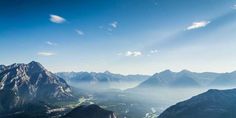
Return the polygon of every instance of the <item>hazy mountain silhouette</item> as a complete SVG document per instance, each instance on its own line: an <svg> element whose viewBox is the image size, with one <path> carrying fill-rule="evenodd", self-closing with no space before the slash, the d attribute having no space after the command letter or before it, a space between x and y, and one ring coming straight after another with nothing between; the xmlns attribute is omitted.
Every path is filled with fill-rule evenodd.
<svg viewBox="0 0 236 118"><path fill-rule="evenodd" d="M236 87L236 71L229 73L224 73L217 77L210 85L213 86L223 86L221 87L226 86L231 86Z"/></svg>
<svg viewBox="0 0 236 118"><path fill-rule="evenodd" d="M116 118L115 114L111 111L105 110L101 108L97 105L94 104L92 105L87 106L83 105L75 108L64 116L61 118Z"/></svg>
<svg viewBox="0 0 236 118"><path fill-rule="evenodd" d="M197 78L193 78L192 73L193 72L187 71L182 71L178 73L170 71L171 70L165 70L165 71L158 73L155 74L145 81L138 86L138 88L147 87L199 87L200 85L195 79Z"/></svg>

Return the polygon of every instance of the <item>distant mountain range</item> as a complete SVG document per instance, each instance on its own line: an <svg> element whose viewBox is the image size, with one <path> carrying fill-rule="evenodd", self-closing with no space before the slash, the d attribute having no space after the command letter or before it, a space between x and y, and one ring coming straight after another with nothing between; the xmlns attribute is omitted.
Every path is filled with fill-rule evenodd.
<svg viewBox="0 0 236 118"><path fill-rule="evenodd" d="M192 87L196 87L200 86L198 82L194 80L191 76L189 76L183 72L177 73L175 73L169 70L167 70L160 73L156 74L155 74L147 80L140 84L139 87L186 87L190 86Z"/></svg>
<svg viewBox="0 0 236 118"><path fill-rule="evenodd" d="M139 75L128 75L114 74L107 71L103 73L73 72L68 73L66 72L58 73L54 74L47 70L38 62L33 61L27 64L13 64L8 66L0 65L0 117L3 118L15 117L19 118L50 117L47 113L49 110L59 108L53 105L57 103L65 103L79 100L72 91L72 89L67 83L81 84L88 83L88 89L92 89L94 86L101 85L104 87L110 87L111 83L116 82L123 82L125 83L136 82L142 83L135 88L151 87L149 88L158 87L165 87L169 88L182 87L198 87L221 86L227 86L236 87L236 72L226 73L214 73L208 72L200 73L192 72L185 70L178 72L173 72L169 70L154 74L153 76ZM236 89L226 90L222 91L218 90L210 90L207 92L194 97L186 101L177 104L169 108L162 113L158 118L197 118L201 117L212 118L232 118L236 117L235 105L236 101ZM80 116L80 118L116 118L115 114L111 111L103 109L96 105L91 105L89 106L79 106L74 109L62 117L67 118L72 118Z"/></svg>
<svg viewBox="0 0 236 118"><path fill-rule="evenodd" d="M64 78L66 80L71 81L88 82L96 81L99 82L117 82L122 81L126 82L133 81L143 81L150 77L151 76L145 75L138 75L140 74L132 75L127 75L115 74L108 71L106 71L102 73L90 72L60 72L55 74L57 75Z"/></svg>
<svg viewBox="0 0 236 118"><path fill-rule="evenodd" d="M177 103L177 104L170 107L163 112L158 118L235 118L236 116L236 89L233 89L229 90L209 90L206 92L191 98L191 99L181 102Z"/></svg>
<svg viewBox="0 0 236 118"><path fill-rule="evenodd" d="M231 86L236 87L236 71L230 73L226 73L220 74L220 75L216 77L217 78L213 80L210 85L213 86Z"/></svg>
<svg viewBox="0 0 236 118"><path fill-rule="evenodd" d="M21 107L29 104L36 103L53 103L63 101L68 101L75 100L75 98L72 93L72 91L70 87L66 82L66 81L52 73L46 70L40 63L32 61L28 64L14 64L7 66L0 66L1 70L0 75L0 113L3 112L14 110L17 108L21 109Z"/></svg>
<svg viewBox="0 0 236 118"><path fill-rule="evenodd" d="M151 76L145 75L128 75L114 74L108 71L103 72L105 73L85 72L63 72L57 73L55 74L65 79L67 82L73 84L71 85L79 84L79 86L84 87L82 88L89 87L90 90L92 86L93 87L97 88L95 87L97 86L105 88L110 88L112 85L112 83L123 83L121 82L127 83L132 82L136 82L140 83L149 78ZM85 85L87 86L82 86Z"/></svg>
<svg viewBox="0 0 236 118"><path fill-rule="evenodd" d="M159 73L154 74L153 76L143 75L128 75L114 74L108 71L104 72L105 73L85 72L63 72L57 73L55 74L65 79L67 82L75 84L87 83L89 85L87 86L94 85L92 86L100 85L109 89L110 83L115 82L126 82L124 83L133 82L139 82L138 88L145 87L210 87L208 86L215 87L221 87L230 86L234 87L236 84L236 71L229 73L224 73L204 72L200 73L188 71L189 70L183 70L179 72L173 72L169 70L166 70Z"/></svg>
<svg viewBox="0 0 236 118"><path fill-rule="evenodd" d="M148 87L197 87L222 86L222 87L227 86L235 86L236 88L236 72L226 73L218 73L208 72L198 73L185 70L178 72L173 72L169 70L165 70L165 71L158 73L155 74L145 81L140 84L137 88Z"/></svg>
<svg viewBox="0 0 236 118"><path fill-rule="evenodd" d="M115 114L111 111L106 110L101 108L97 105L93 104L94 105L89 105L87 106L83 105L75 108L64 116L61 118L117 118Z"/></svg>

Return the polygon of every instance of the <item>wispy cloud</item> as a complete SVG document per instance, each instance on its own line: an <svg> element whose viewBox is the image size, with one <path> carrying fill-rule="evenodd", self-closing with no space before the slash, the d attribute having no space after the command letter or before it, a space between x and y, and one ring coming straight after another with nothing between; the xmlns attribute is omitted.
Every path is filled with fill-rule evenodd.
<svg viewBox="0 0 236 118"><path fill-rule="evenodd" d="M50 17L50 19L49 20L54 23L59 23L57 24L62 23L63 23L67 20L66 19L60 16L51 14Z"/></svg>
<svg viewBox="0 0 236 118"><path fill-rule="evenodd" d="M99 30L100 29L110 32L114 31L117 27L118 29L118 21L114 21L112 22L107 25L103 26L104 25L99 26Z"/></svg>
<svg viewBox="0 0 236 118"><path fill-rule="evenodd" d="M42 56L54 56L55 54L56 53L48 52L38 52L37 55Z"/></svg>
<svg viewBox="0 0 236 118"><path fill-rule="evenodd" d="M134 57L141 56L144 54L140 51L128 51L123 53L121 52L120 52L115 55L121 56Z"/></svg>
<svg viewBox="0 0 236 118"><path fill-rule="evenodd" d="M118 22L116 21L112 21L114 22L110 23L110 26L113 28L117 28L118 26Z"/></svg>
<svg viewBox="0 0 236 118"><path fill-rule="evenodd" d="M150 53L153 54L158 53L158 50L156 49L152 50L150 50Z"/></svg>
<svg viewBox="0 0 236 118"><path fill-rule="evenodd" d="M142 52L138 51L127 51L125 55L126 56L132 56L136 57L137 56L141 56L142 54Z"/></svg>
<svg viewBox="0 0 236 118"><path fill-rule="evenodd" d="M49 41L46 41L45 43L51 46L56 46L57 44L53 42Z"/></svg>
<svg viewBox="0 0 236 118"><path fill-rule="evenodd" d="M75 31L80 35L84 35L84 32L82 30L76 29Z"/></svg>
<svg viewBox="0 0 236 118"><path fill-rule="evenodd" d="M193 22L189 27L188 25L187 30L191 30L201 28L206 26L211 22L209 21L201 21L197 22Z"/></svg>
<svg viewBox="0 0 236 118"><path fill-rule="evenodd" d="M236 4L234 4L232 8L236 10Z"/></svg>
<svg viewBox="0 0 236 118"><path fill-rule="evenodd" d="M154 50L150 50L147 54L148 55L145 55L149 57L154 55L158 53L159 51L156 49L152 49Z"/></svg>

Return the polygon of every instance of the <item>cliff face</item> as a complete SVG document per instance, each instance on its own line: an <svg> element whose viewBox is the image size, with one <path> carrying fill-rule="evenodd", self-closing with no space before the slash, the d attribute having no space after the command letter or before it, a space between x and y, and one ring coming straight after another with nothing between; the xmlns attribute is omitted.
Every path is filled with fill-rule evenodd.
<svg viewBox="0 0 236 118"><path fill-rule="evenodd" d="M4 68L0 73L0 107L4 110L8 110L14 108L18 106L23 105L29 102L36 101L42 101L47 103L74 99L73 95L72 94L70 86L61 78L46 70L42 65L37 62L32 61L34 62L32 62L28 64L15 64L8 66L3 66Z"/></svg>

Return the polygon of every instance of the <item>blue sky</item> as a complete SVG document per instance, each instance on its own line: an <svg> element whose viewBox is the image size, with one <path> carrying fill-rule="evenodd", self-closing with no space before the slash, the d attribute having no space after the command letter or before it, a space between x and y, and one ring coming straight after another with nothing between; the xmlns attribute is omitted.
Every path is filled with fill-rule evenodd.
<svg viewBox="0 0 236 118"><path fill-rule="evenodd" d="M183 69L187 69L199 72L208 71L223 72L236 70L236 33L236 0L69 0L0 0L0 54L0 63L7 65L14 63L27 63L33 60L40 62L47 68L53 72L66 71L91 71L102 72L106 70L117 73L128 74L132 74L136 73L143 74L152 74L166 69L170 69L174 71L179 71Z"/></svg>

